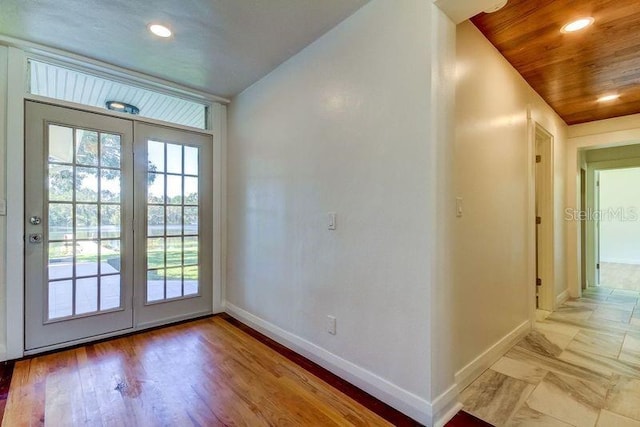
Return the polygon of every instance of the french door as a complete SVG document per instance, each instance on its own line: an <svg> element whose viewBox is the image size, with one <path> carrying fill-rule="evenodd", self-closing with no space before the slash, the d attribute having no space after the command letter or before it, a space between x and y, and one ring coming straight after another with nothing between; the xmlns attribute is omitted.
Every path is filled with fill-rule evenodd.
<svg viewBox="0 0 640 427"><path fill-rule="evenodd" d="M150 326L210 313L212 309L211 265L212 261L212 140L210 136L135 122L135 210L136 214L135 265L136 300L135 317L137 325Z"/></svg>
<svg viewBox="0 0 640 427"><path fill-rule="evenodd" d="M210 227L200 227L211 222L211 136L140 124L134 121L28 101L25 112L25 350L33 352L101 336L187 318L211 312L212 299Z"/></svg>

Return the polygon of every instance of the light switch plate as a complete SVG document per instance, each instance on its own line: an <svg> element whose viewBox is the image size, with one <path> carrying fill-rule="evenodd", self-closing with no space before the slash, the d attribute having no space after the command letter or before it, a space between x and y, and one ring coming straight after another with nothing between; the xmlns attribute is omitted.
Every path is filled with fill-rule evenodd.
<svg viewBox="0 0 640 427"><path fill-rule="evenodd" d="M328 215L328 229L331 230L336 230L336 213L334 212L329 212Z"/></svg>
<svg viewBox="0 0 640 427"><path fill-rule="evenodd" d="M0 199L0 216L6 216L6 210L7 212L6 205L6 200L4 199Z"/></svg>
<svg viewBox="0 0 640 427"><path fill-rule="evenodd" d="M462 197L456 197L456 217L462 217L463 215L463 205L462 203L463 201Z"/></svg>

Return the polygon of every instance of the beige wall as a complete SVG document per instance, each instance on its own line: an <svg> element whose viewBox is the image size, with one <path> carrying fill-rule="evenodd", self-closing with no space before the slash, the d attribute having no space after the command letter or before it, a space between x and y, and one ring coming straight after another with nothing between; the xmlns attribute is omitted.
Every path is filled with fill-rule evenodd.
<svg viewBox="0 0 640 427"><path fill-rule="evenodd" d="M554 136L554 180L556 215L554 219L555 259L555 294L559 295L566 289L564 255L564 226L562 214L564 206L566 125L468 20L459 25L457 31L457 73L455 163L454 181L455 195L463 198L463 216L455 221L454 230L453 280L455 291L456 326L454 330L457 368L462 369L529 319L531 315L534 259L532 186L533 178L533 148L527 114Z"/></svg>

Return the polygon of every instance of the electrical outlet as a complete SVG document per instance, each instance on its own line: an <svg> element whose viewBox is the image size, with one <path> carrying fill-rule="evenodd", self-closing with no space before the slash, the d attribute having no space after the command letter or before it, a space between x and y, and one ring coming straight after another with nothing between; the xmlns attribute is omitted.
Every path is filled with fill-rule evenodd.
<svg viewBox="0 0 640 427"><path fill-rule="evenodd" d="M327 331L329 334L336 335L336 317L328 314L327 319Z"/></svg>

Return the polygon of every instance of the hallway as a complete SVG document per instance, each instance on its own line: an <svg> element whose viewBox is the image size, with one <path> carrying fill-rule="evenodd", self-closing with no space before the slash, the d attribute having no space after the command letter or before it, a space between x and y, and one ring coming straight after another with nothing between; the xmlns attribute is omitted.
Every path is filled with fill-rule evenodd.
<svg viewBox="0 0 640 427"><path fill-rule="evenodd" d="M498 426L640 426L640 308L638 304L639 292L598 287L585 291L582 298L568 301L545 319L536 323L534 330L460 394L465 411Z"/></svg>

